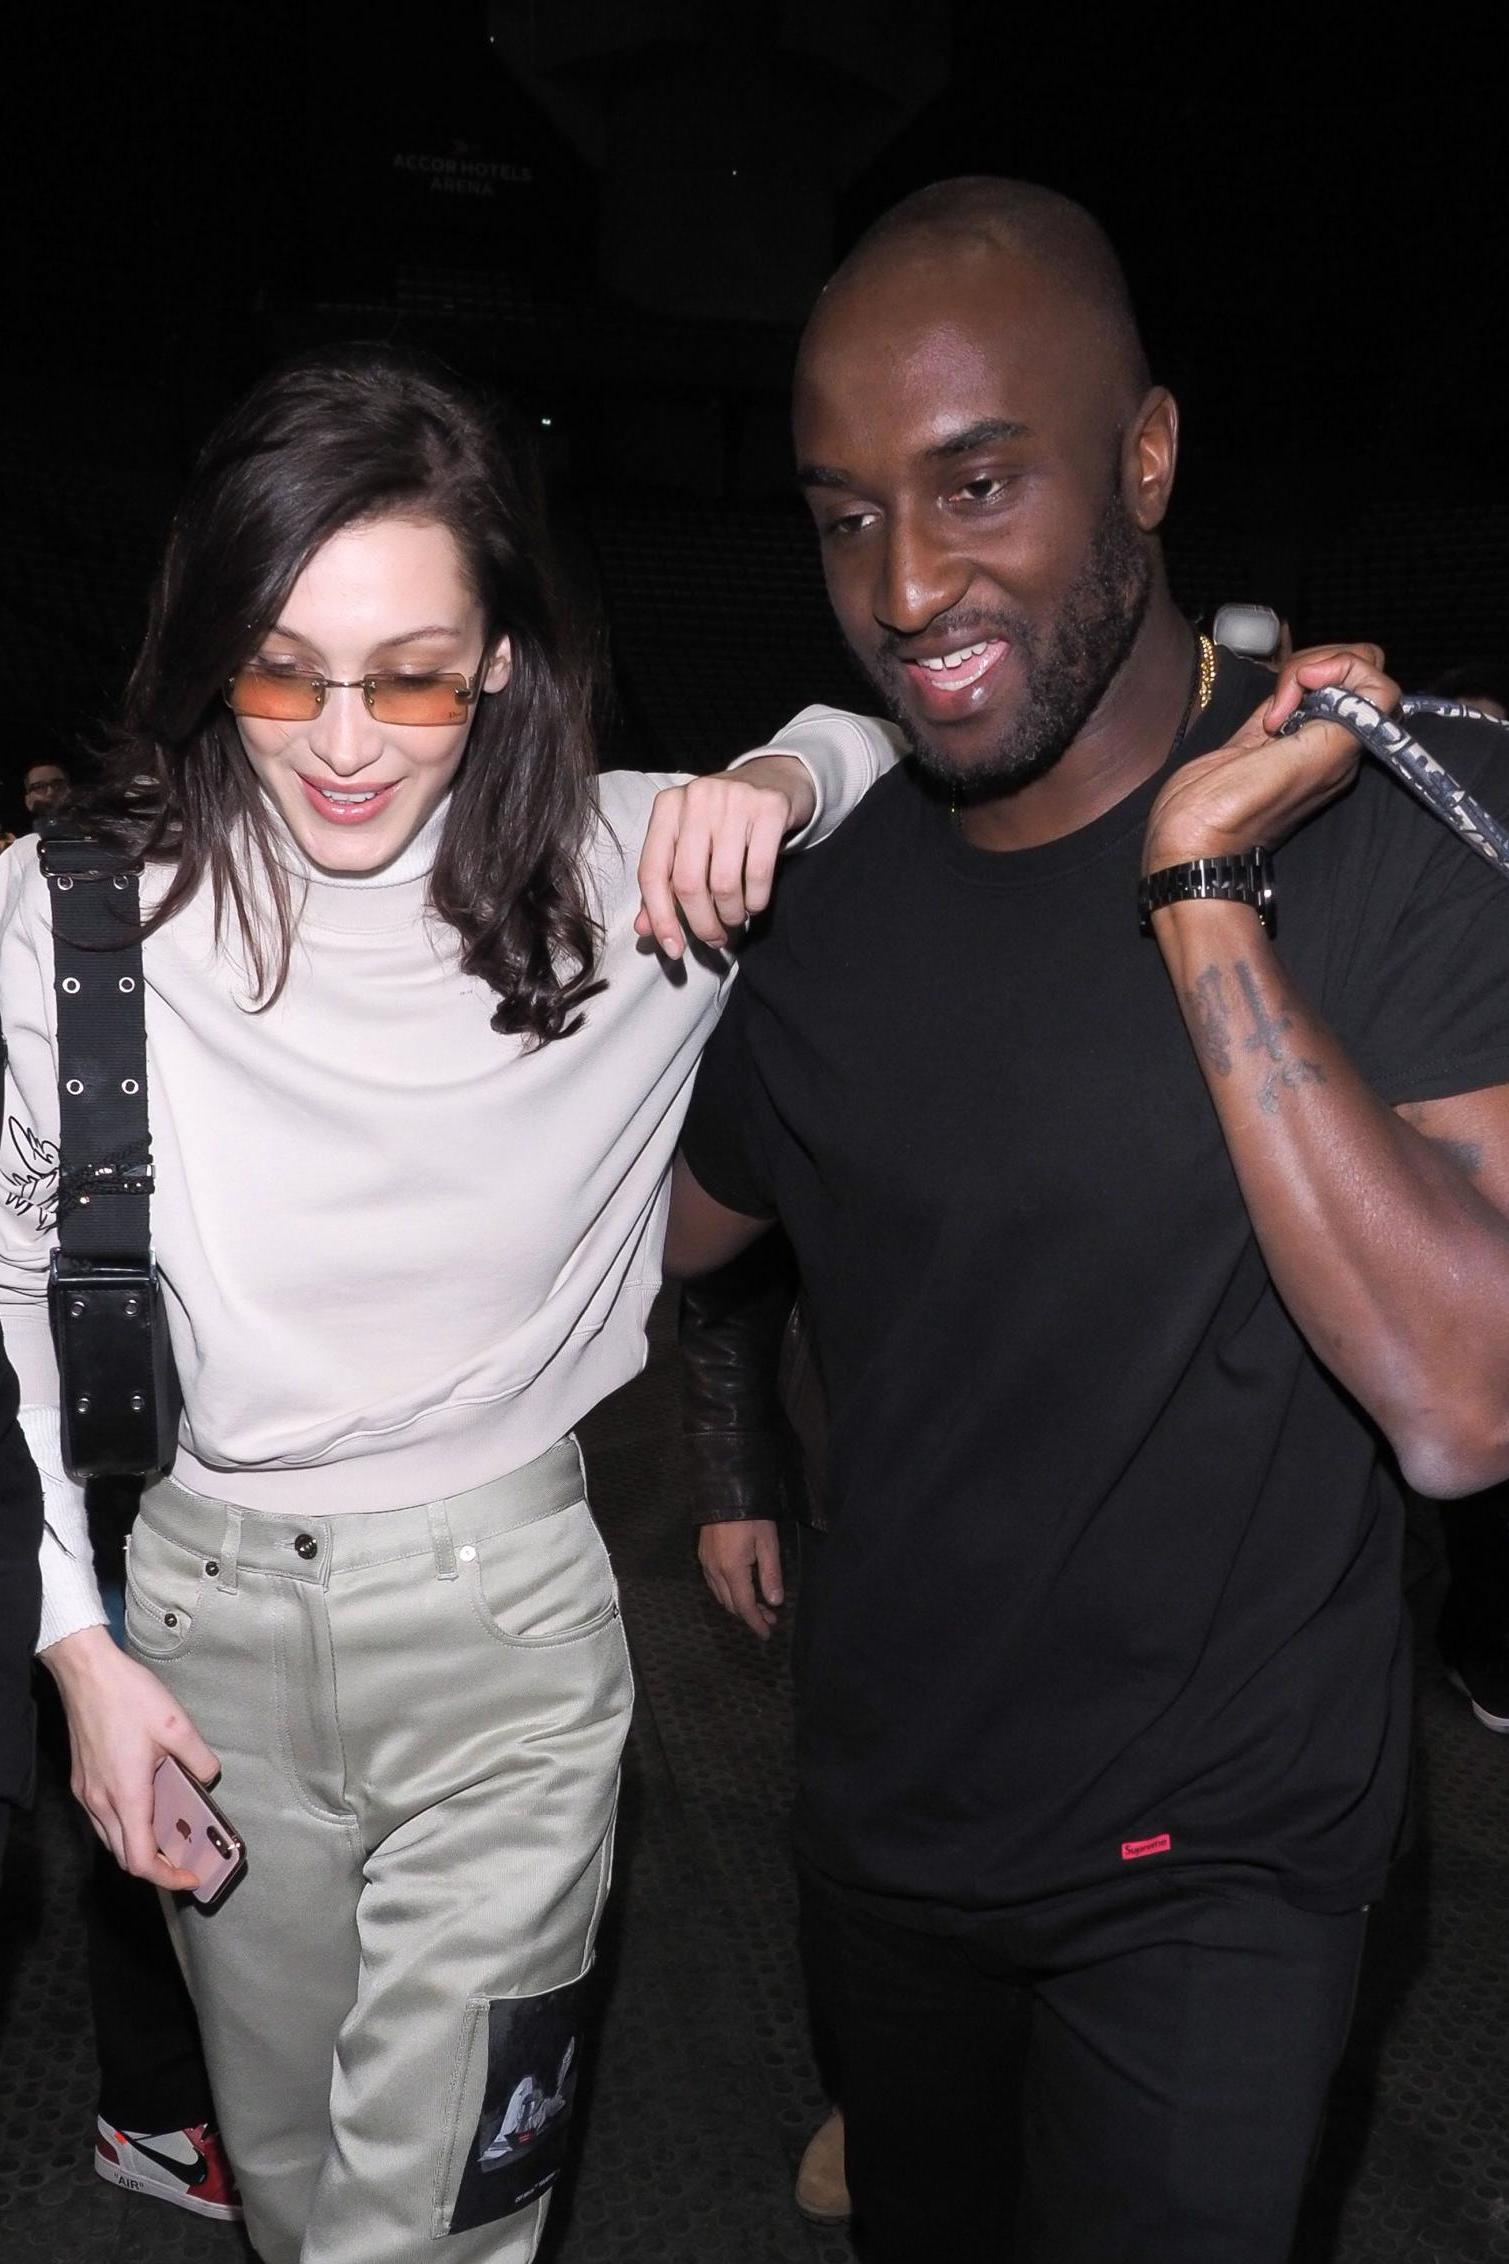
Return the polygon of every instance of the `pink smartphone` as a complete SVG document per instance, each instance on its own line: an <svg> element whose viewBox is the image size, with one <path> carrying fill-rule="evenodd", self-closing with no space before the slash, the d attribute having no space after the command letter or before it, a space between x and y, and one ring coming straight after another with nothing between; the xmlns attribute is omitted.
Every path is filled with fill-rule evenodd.
<svg viewBox="0 0 1509 2264"><path fill-rule="evenodd" d="M153 1823L158 1849L169 1862L194 1874L196 1883L190 1891L195 1902L207 1911L219 1905L246 1868L245 1847L238 1834L195 1778L173 1756L165 1755L159 1762L153 1778Z"/></svg>

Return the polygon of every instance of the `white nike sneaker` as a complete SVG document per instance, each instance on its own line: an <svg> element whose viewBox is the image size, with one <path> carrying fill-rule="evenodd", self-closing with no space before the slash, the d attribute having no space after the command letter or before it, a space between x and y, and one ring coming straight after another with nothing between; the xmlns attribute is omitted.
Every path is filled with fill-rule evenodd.
<svg viewBox="0 0 1509 2264"><path fill-rule="evenodd" d="M124 2189L150 2195L207 2218L228 2222L240 2222L244 2214L233 2174L218 2131L209 2123L163 2133L125 2132L98 2117L94 2168L103 2179Z"/></svg>

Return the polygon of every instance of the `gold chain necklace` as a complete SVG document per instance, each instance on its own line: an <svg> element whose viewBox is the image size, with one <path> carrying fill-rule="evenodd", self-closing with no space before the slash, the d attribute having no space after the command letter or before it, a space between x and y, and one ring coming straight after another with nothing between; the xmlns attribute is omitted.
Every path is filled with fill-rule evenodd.
<svg viewBox="0 0 1509 2264"><path fill-rule="evenodd" d="M1199 632L1197 637L1198 649L1198 683L1196 693L1196 714L1203 713L1208 706L1214 690L1217 670L1217 649L1212 639L1205 632Z"/></svg>
<svg viewBox="0 0 1509 2264"><path fill-rule="evenodd" d="M1192 723L1205 712L1213 694L1217 671L1217 649L1212 639L1203 632L1197 632L1196 662L1190 698L1164 767L1171 763L1177 754Z"/></svg>

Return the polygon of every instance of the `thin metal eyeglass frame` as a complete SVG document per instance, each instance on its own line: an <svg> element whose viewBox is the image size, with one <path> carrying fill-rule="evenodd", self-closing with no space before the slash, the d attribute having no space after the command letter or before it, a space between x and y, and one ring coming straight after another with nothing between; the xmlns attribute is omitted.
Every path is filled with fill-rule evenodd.
<svg viewBox="0 0 1509 2264"><path fill-rule="evenodd" d="M315 699L314 713L303 716L256 715L235 705L231 691L238 675L252 672L250 664L222 683L222 696L230 712L250 719L285 722L314 721L323 713L326 695L330 689L360 689L368 715L375 721L397 721L377 716L374 704L377 684L401 679L396 671L373 671L356 680L340 680L294 671L283 671L276 680L308 686ZM447 671L425 672L435 679L452 684L454 699L465 709L469 709L480 694L486 659L485 650L470 678ZM406 724L406 728L438 728L462 718L448 717L429 725ZM270 678L275 672L264 671Z"/></svg>

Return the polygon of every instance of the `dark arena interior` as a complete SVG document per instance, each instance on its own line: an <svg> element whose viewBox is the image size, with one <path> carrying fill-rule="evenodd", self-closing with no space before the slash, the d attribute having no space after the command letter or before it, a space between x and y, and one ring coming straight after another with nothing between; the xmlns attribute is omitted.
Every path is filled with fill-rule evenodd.
<svg viewBox="0 0 1509 2264"><path fill-rule="evenodd" d="M1292 34L1285 18L1004 9L990 0L806 0L802 7L593 0L223 0L212 8L145 0L135 7L46 8L7 34L17 124L6 155L5 545L0 546L0 644L10 701L0 752L0 832L24 831L23 773L42 759L84 773L128 672L167 515L200 435L262 369L295 349L352 338L416 345L503 391L535 433L580 590L605 621L602 766L710 771L811 703L874 704L829 615L816 543L792 476L787 402L797 337L823 278L878 213L929 180L987 171L1054 185L1099 216L1124 256L1155 371L1182 404L1184 457L1165 545L1178 606L1204 628L1228 600L1271 605L1303 643L1354 634L1378 641L1406 690L1509 655L1509 424L1505 420L1505 164L1495 71L1461 42L1366 51L1321 12ZM543 2255L561 2264L843 2264L850 2240L795 2213L791 2178L825 2102L806 2023L790 1857L789 1624L762 1648L708 1599L692 1551L670 1291L654 1311L648 1368L583 1427L594 1504L619 1577L637 1690L613 1894L595 1968L598 2034ZM1411 1502L1403 1573L1416 1634L1416 1743L1407 1827L1387 1895L1373 1912L1355 2016L1307 2191L1295 2264L1484 2264L1509 2257L1509 1754L1449 1684L1434 1639L1446 1568L1437 1509ZM12 2264L249 2257L242 2233L110 2188L92 2174L95 2062L81 1909L91 1854L50 1689L40 1692L38 1788L12 1827L0 1900L0 2253Z"/></svg>

